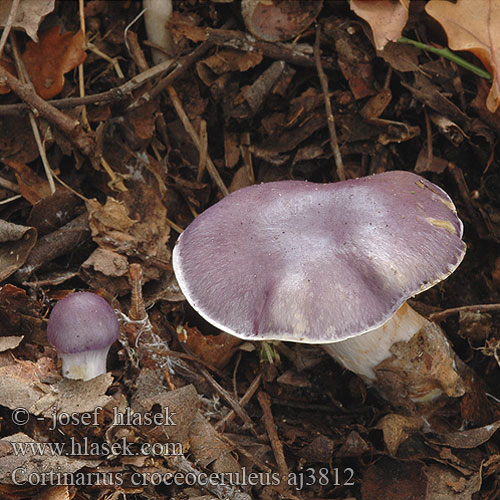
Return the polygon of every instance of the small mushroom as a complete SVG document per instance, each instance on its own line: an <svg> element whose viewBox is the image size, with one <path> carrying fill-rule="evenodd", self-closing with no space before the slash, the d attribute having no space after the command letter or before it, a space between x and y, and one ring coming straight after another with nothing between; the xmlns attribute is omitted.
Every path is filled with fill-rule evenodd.
<svg viewBox="0 0 500 500"><path fill-rule="evenodd" d="M80 292L69 295L58 302L51 312L47 328L47 337L50 344L55 347L62 361L62 373L65 378L89 380L106 372L106 363L107 355L111 345L116 341L119 335L119 324L115 313L107 301L98 295L88 292Z"/></svg>
<svg viewBox="0 0 500 500"><path fill-rule="evenodd" d="M281 181L244 188L226 197L195 219L179 238L173 253L174 270L182 291L195 310L213 325L240 338L251 340L277 340L319 344L342 365L358 374L371 385L375 385L395 405L414 411L419 405L430 403L444 393L453 398L464 394L463 382L457 372L455 355L441 329L417 313L406 303L407 299L431 287L451 274L464 258L465 244L461 239L463 227L450 198L442 189L421 177L409 172L394 171L368 177L329 184L318 184L301 181Z"/></svg>

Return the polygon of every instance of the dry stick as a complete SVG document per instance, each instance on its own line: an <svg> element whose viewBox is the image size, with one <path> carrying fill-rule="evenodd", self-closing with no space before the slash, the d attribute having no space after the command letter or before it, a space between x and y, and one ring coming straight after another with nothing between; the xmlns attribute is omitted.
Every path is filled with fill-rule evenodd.
<svg viewBox="0 0 500 500"><path fill-rule="evenodd" d="M243 409L251 399L257 390L260 385L262 377L260 373L254 379L247 390L243 396L239 401L239 404ZM234 419L236 415L235 411L231 410L227 415L216 423L214 427L217 429L221 429L224 430L226 426L230 424Z"/></svg>
<svg viewBox="0 0 500 500"><path fill-rule="evenodd" d="M2 187L16 193L20 193L20 189L18 185L2 177L0 177L0 187Z"/></svg>
<svg viewBox="0 0 500 500"><path fill-rule="evenodd" d="M200 139L184 110L181 102L175 90L172 86L168 86L167 89L168 93L176 111L186 130L190 136L198 150L201 152L202 147ZM223 195L226 197L229 193L213 162L207 153L207 170L215 183Z"/></svg>
<svg viewBox="0 0 500 500"><path fill-rule="evenodd" d="M78 67L78 82L80 97L86 96L85 95L84 66L82 62ZM84 11L84 0L79 0L79 6L80 28L83 34L84 42L86 39L86 29ZM87 110L85 106L82 107L81 117L83 125L85 130L90 131L91 127L88 119Z"/></svg>
<svg viewBox="0 0 500 500"><path fill-rule="evenodd" d="M162 63L151 68L135 76L120 86L101 93L81 97L71 98L67 98L43 101L56 108L72 108L80 105L93 104L104 104L116 102L129 98L133 91L139 88L153 78L164 73L172 67L175 66L175 62L167 61L166 63ZM18 104L4 105L0 106L0 115L17 114L30 107L23 103Z"/></svg>
<svg viewBox="0 0 500 500"><path fill-rule="evenodd" d="M58 127L63 133L67 135L78 148L87 156L91 156L94 148L94 141L91 136L86 134L78 121L66 115L37 95L28 84L23 83L17 78L12 75L4 68L0 64L0 82L6 84L25 102L37 111L43 117Z"/></svg>
<svg viewBox="0 0 500 500"><path fill-rule="evenodd" d="M202 181L204 171L206 167L208 151L208 145L207 124L205 120L201 118L200 125L200 136L199 134L201 147L199 154L199 161L197 177L197 181L200 182Z"/></svg>
<svg viewBox="0 0 500 500"><path fill-rule="evenodd" d="M269 42L261 41L248 34L235 30L207 28L208 37L208 41L218 46L228 47L246 52L261 52L265 57L275 60L282 60L294 65L304 67L315 67L315 60L307 52L311 48L306 44L283 43ZM330 69L334 69L334 63L332 58L323 58L322 63L323 67ZM305 46L305 50L300 49Z"/></svg>
<svg viewBox="0 0 500 500"><path fill-rule="evenodd" d="M283 447L278 435L271 409L271 404L269 395L263 391L259 391L257 395L258 400L263 412L262 420L266 429L280 473L282 480L286 481L289 473L284 454Z"/></svg>
<svg viewBox="0 0 500 500"><path fill-rule="evenodd" d="M37 241L24 265L13 276L14 280L21 283L28 279L30 275L44 264L72 251L90 236L90 229L88 219L88 214L84 213L55 231L44 236Z"/></svg>
<svg viewBox="0 0 500 500"><path fill-rule="evenodd" d="M35 140L49 185L51 194L54 194L56 190L51 168L44 145L41 140L39 128L33 112L29 111L29 118ZM27 83L32 89L33 86L23 61L20 55L15 34L14 31L11 35L11 43L16 65L16 69L23 83Z"/></svg>
<svg viewBox="0 0 500 500"><path fill-rule="evenodd" d="M10 11L6 22L4 28L2 35L0 39L0 57L2 56L4 47L6 43L7 39L12 27L14 20L16 16L18 7L21 0L13 0Z"/></svg>
<svg viewBox="0 0 500 500"><path fill-rule="evenodd" d="M456 314L462 312L491 312L500 311L500 303L495 303L493 304L483 304L463 306L447 309L439 312L431 313L429 316L430 319L434 321L440 321L447 318L448 316Z"/></svg>
<svg viewBox="0 0 500 500"><path fill-rule="evenodd" d="M322 66L320 52L320 38L321 32L319 24L316 29L316 35L314 47L314 58L316 63L316 67L323 94L325 103L325 108L330 138L330 143L336 166L336 172L339 180L345 180L345 172L336 134L334 116L332 110L328 87L328 82Z"/></svg>
<svg viewBox="0 0 500 500"><path fill-rule="evenodd" d="M249 429L256 435L253 422L248 415L237 401L214 379L206 369L201 366L199 368L200 372L203 376L216 391L228 402L235 412Z"/></svg>
<svg viewBox="0 0 500 500"><path fill-rule="evenodd" d="M432 161L433 156L432 135L430 120L428 112L426 106L424 109L425 122L426 124L427 147L426 170L427 171L430 169Z"/></svg>

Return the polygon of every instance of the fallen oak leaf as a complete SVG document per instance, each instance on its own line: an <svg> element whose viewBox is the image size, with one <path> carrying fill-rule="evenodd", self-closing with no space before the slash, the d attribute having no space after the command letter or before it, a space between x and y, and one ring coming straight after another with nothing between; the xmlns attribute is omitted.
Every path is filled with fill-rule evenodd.
<svg viewBox="0 0 500 500"><path fill-rule="evenodd" d="M399 0L399 2L395 2L391 0L351 0L350 7L355 13L369 24L372 30L376 50L382 50L389 41L396 42L401 36L408 19L409 4L409 0Z"/></svg>
<svg viewBox="0 0 500 500"><path fill-rule="evenodd" d="M84 62L86 58L86 54L84 50L85 36L82 31L76 33L68 32L61 35L61 26L56 26L41 34L39 42L28 42L22 58L32 82L38 95L44 99L50 99L62 91L64 84L64 75Z"/></svg>
<svg viewBox="0 0 500 500"><path fill-rule="evenodd" d="M500 105L500 76L499 72L500 60L500 34L497 28L500 22L500 4L492 0L459 0L455 3L439 0L431 0L425 5L426 12L440 23L447 34L449 47L453 50L466 50L471 52L480 59L486 68L493 76L493 83L487 98L486 104L489 112L495 112Z"/></svg>

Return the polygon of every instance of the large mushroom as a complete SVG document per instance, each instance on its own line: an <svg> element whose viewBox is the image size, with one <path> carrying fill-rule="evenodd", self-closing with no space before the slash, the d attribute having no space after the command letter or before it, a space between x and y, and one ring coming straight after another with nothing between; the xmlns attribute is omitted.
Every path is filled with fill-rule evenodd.
<svg viewBox="0 0 500 500"><path fill-rule="evenodd" d="M464 394L463 382L456 370L455 354L441 329L417 313L406 303L407 299L431 287L451 274L463 259L466 247L461 239L463 227L450 198L441 188L412 172L395 171L327 185L300 181L284 181L251 186L229 195L197 217L178 239L173 255L174 270L182 291L195 310L213 325L240 338L251 340L277 340L319 344L341 364L359 375L394 404L410 410L429 404L443 394L453 398Z"/></svg>

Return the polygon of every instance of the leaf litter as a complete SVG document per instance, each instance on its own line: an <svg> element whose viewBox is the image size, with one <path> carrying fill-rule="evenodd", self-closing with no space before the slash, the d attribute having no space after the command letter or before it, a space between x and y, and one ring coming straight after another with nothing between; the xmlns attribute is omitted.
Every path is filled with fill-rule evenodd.
<svg viewBox="0 0 500 500"><path fill-rule="evenodd" d="M4 237L0 239L0 415L2 419L0 496L7 498L112 498L118 491L127 498L261 498L402 499L490 499L498 495L499 447L498 310L448 315L441 323L462 360L467 395L421 417L394 411L376 392L326 358L317 346L278 346L273 366L259 359L260 347L240 342L207 324L185 303L172 272L171 253L178 233L229 189L287 178L329 183L336 180L322 92L313 55L316 22L320 27L320 62L329 81L329 96L347 178L397 169L420 172L450 193L464 222L469 254L451 279L421 295L415 305L427 315L463 305L499 303L500 186L496 147L499 128L496 54L500 48L493 29L498 7L488 0L430 1L424 7L417 1L327 2L316 10L300 2L258 1L259 26L273 22L271 3L291 22L281 41L269 41L248 33L237 2L176 2L170 24L177 53L171 69L155 72L140 20L133 23L141 8L139 2L88 2L84 5L85 37L79 23L78 2L42 2L46 9L33 14L33 1L20 0L13 25L7 21L14 2L2 3L0 25L25 29L17 34L21 55L35 90L0 94L0 211ZM97 291L113 305L122 323L122 337L111 349L107 374L87 382L62 380L56 351L45 340L46 319L55 301L76 290ZM402 35L432 47L447 45L476 67L482 64L494 76L491 83L446 58L397 41ZM49 450L17 456L11 443L92 443L94 452L48 455ZM12 471L21 466L33 479L49 469L82 476L81 484L13 484ZM58 189L52 195L40 159L40 147L45 148ZM204 473L238 477L237 485L203 484ZM37 145L26 112L34 108L43 143ZM178 485L155 484L154 479L178 473ZM14 423L15 408L26 408L29 419L23 424ZM76 423L51 425L54 418L74 415ZM16 78L14 54L8 52L7 71ZM78 424L83 415L96 415L95 425ZM112 479L110 483L82 478L89 473ZM80 87L74 69L82 65L84 88ZM166 419L166 425L152 425L146 418ZM285 470L293 483L275 480ZM121 444L116 454L103 445ZM314 481L304 482L304 467ZM132 474L145 480L132 485Z"/></svg>

